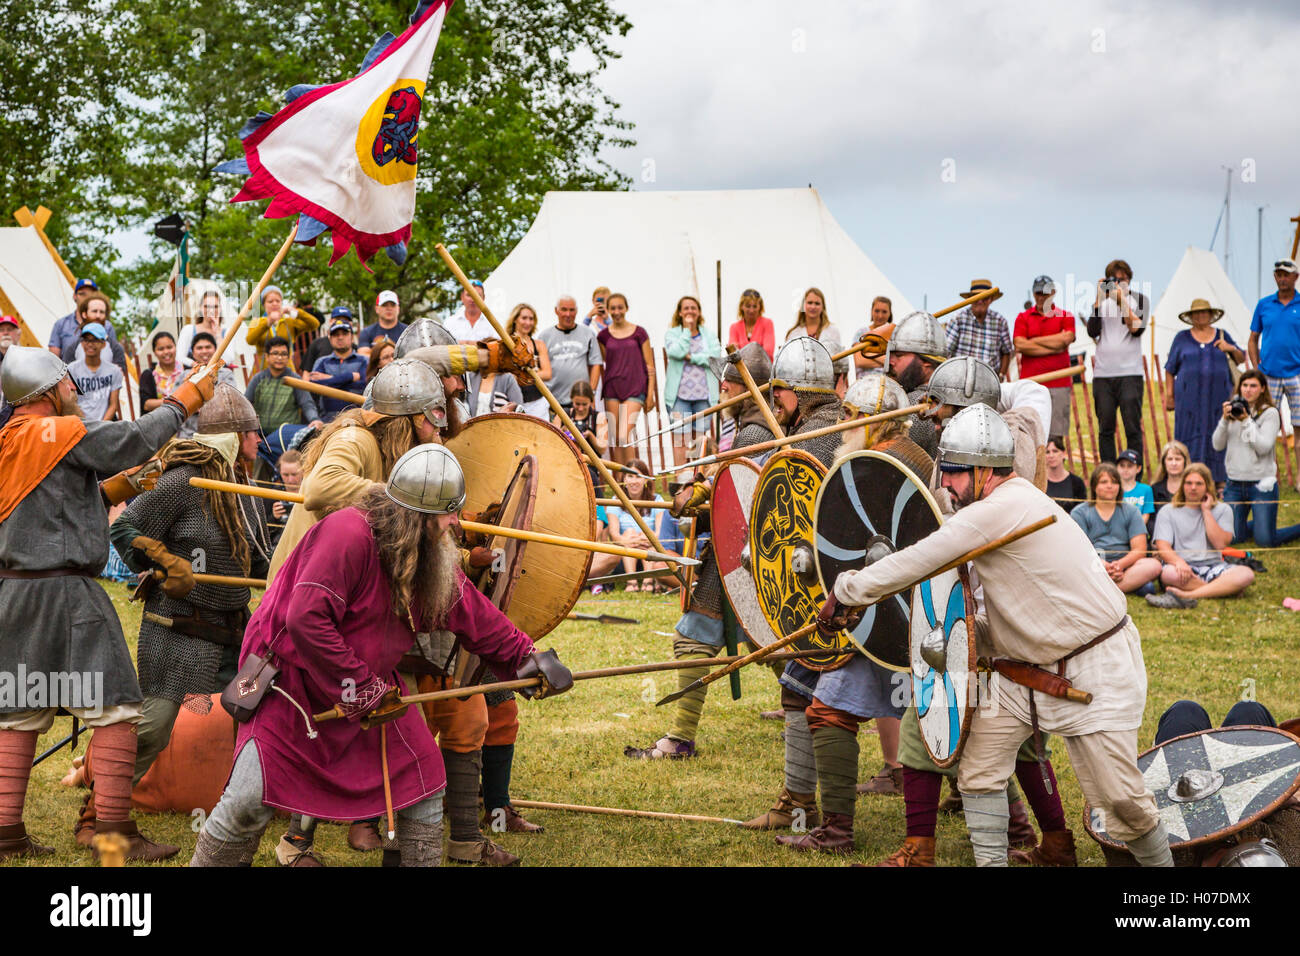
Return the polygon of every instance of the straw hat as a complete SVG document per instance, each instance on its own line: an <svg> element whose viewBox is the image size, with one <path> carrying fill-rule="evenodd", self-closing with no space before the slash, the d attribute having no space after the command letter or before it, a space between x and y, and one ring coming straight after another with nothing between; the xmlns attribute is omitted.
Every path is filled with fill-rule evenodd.
<svg viewBox="0 0 1300 956"><path fill-rule="evenodd" d="M964 299L993 288L993 284L990 279L982 278L971 280L970 288L966 291L959 294L959 297ZM999 290L998 294L991 297L984 301L992 302L1002 297L1002 293Z"/></svg>
<svg viewBox="0 0 1300 956"><path fill-rule="evenodd" d="M1207 299L1198 298L1193 300L1188 310L1179 314L1179 319L1185 323L1191 325L1191 314L1198 311L1208 311L1213 314L1212 323L1217 321L1224 315L1224 310L1212 307Z"/></svg>

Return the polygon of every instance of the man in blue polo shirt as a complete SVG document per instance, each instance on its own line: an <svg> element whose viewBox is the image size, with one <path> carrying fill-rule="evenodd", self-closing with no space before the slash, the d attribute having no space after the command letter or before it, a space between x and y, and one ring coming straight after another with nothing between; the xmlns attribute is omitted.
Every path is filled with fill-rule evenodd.
<svg viewBox="0 0 1300 956"><path fill-rule="evenodd" d="M352 392L360 396L365 391L368 360L356 352L353 346L353 326L346 318L333 318L330 324L328 334L332 354L319 358L308 377L319 384ZM341 400L322 396L318 403L322 421L329 423L342 411L357 405Z"/></svg>
<svg viewBox="0 0 1300 956"><path fill-rule="evenodd" d="M1296 294L1297 275L1300 271L1293 259L1280 259L1274 263L1274 278L1279 291L1258 301L1252 317L1248 348L1251 362L1266 375L1271 396L1276 404L1285 393L1292 426L1300 426L1300 299ZM1300 490L1300 441L1294 448L1298 490Z"/></svg>

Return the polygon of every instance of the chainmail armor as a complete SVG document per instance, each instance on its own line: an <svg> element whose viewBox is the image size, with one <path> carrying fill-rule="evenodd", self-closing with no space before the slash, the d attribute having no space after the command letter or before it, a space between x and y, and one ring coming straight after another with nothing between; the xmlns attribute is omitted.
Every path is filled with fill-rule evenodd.
<svg viewBox="0 0 1300 956"><path fill-rule="evenodd" d="M837 395L796 390L801 414L798 428L792 434L799 434L837 424L841 417L841 403ZM790 447L810 453L828 468L833 463L841 438L837 432L800 442L792 443Z"/></svg>
<svg viewBox="0 0 1300 956"><path fill-rule="evenodd" d="M938 432L932 419L926 418L918 414L913 416L909 430L909 438L917 445L933 460L938 454ZM915 405L926 401L927 389L925 385L908 394L909 403Z"/></svg>
<svg viewBox="0 0 1300 956"><path fill-rule="evenodd" d="M200 565L196 570L212 574L256 577L265 575L270 551L264 512L253 498L235 495L250 543L251 567L248 573L236 562L225 538L212 515L204 508L205 491L189 486L189 479L200 474L195 466L181 465L170 468L159 478L156 488L135 498L123 515L142 534L160 540L171 553ZM217 643L178 633L157 623L142 619L137 656L141 690L146 697L160 697L180 703L187 693L210 694L221 690L215 679L225 648ZM235 630L242 630L251 593L248 589L199 583L185 600L172 599L155 587L143 606L145 610L164 617L197 615L217 625Z"/></svg>

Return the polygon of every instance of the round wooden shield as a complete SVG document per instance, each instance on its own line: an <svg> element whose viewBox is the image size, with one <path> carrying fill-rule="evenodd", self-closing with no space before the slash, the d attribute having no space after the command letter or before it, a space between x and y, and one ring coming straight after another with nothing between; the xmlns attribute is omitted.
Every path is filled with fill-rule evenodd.
<svg viewBox="0 0 1300 956"><path fill-rule="evenodd" d="M775 634L785 636L814 622L826 597L817 575L815 552L815 501L826 469L815 457L799 449L785 449L774 454L766 463L759 476L751 508L749 534L751 567L761 610ZM801 659L801 663L813 670L831 670L845 665L858 650L847 633L841 632L830 642L816 632L792 645L798 650L826 649L827 655Z"/></svg>
<svg viewBox="0 0 1300 956"><path fill-rule="evenodd" d="M894 456L868 449L839 459L823 481L817 495L815 512L817 573L824 590L829 591L840 573L859 570L867 564L868 547L881 554L904 549L939 529L940 513L924 482ZM909 622L911 615L910 593L904 593L868 608L850 636L862 651L885 668L905 673L910 669Z"/></svg>
<svg viewBox="0 0 1300 956"><path fill-rule="evenodd" d="M912 679L912 698L916 708L923 743L932 760L942 769L958 761L968 735L976 704L975 606L967 568L963 566L936 575L912 589L910 624L910 668ZM921 655L922 642L932 636L933 645L942 649L941 669L937 669Z"/></svg>
<svg viewBox="0 0 1300 956"><path fill-rule="evenodd" d="M1275 812L1300 786L1300 741L1280 729L1266 726L1230 726L1179 736L1139 755L1136 763L1149 790L1154 794L1160 818L1168 830L1171 849L1218 841ZM1109 835L1104 811L1084 804L1084 824L1090 837L1113 848L1124 849L1124 844ZM1184 776L1199 778L1191 799L1177 787Z"/></svg>
<svg viewBox="0 0 1300 956"><path fill-rule="evenodd" d="M760 471L757 465L747 459L738 459L726 463L716 476L711 501L711 545L726 594L740 626L751 643L761 647L776 641L776 636L762 610L753 575L743 562L743 553L749 542L749 516Z"/></svg>
<svg viewBox="0 0 1300 956"><path fill-rule="evenodd" d="M531 521L532 530L592 541L596 533L595 498L588 470L576 447L556 427L534 416L514 414L487 414L471 419L459 435L447 442L466 474L466 511L480 512L496 501L500 503L522 460L531 454L537 462L537 486ZM565 619L583 588L592 556L590 551L530 542L518 566L519 577L506 613L513 623L536 641Z"/></svg>

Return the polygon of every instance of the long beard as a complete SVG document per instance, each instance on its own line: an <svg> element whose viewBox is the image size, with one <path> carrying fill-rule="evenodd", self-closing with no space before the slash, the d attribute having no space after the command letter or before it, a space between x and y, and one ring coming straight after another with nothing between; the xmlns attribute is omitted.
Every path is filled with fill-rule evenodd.
<svg viewBox="0 0 1300 956"><path fill-rule="evenodd" d="M81 418L85 418L76 399L75 394L69 397L58 391L53 392L56 411L59 416L71 416Z"/></svg>
<svg viewBox="0 0 1300 956"><path fill-rule="evenodd" d="M842 434L841 442L836 451L836 458L855 452L864 450L867 446L866 441L867 425L860 428L849 429Z"/></svg>
<svg viewBox="0 0 1300 956"><path fill-rule="evenodd" d="M460 596L460 587L458 571L460 567L460 551L451 534L445 532L423 553L419 570L416 596L424 616L431 626L444 622L447 614Z"/></svg>
<svg viewBox="0 0 1300 956"><path fill-rule="evenodd" d="M919 360L913 359L895 378L906 393L910 393L925 384L924 372Z"/></svg>

